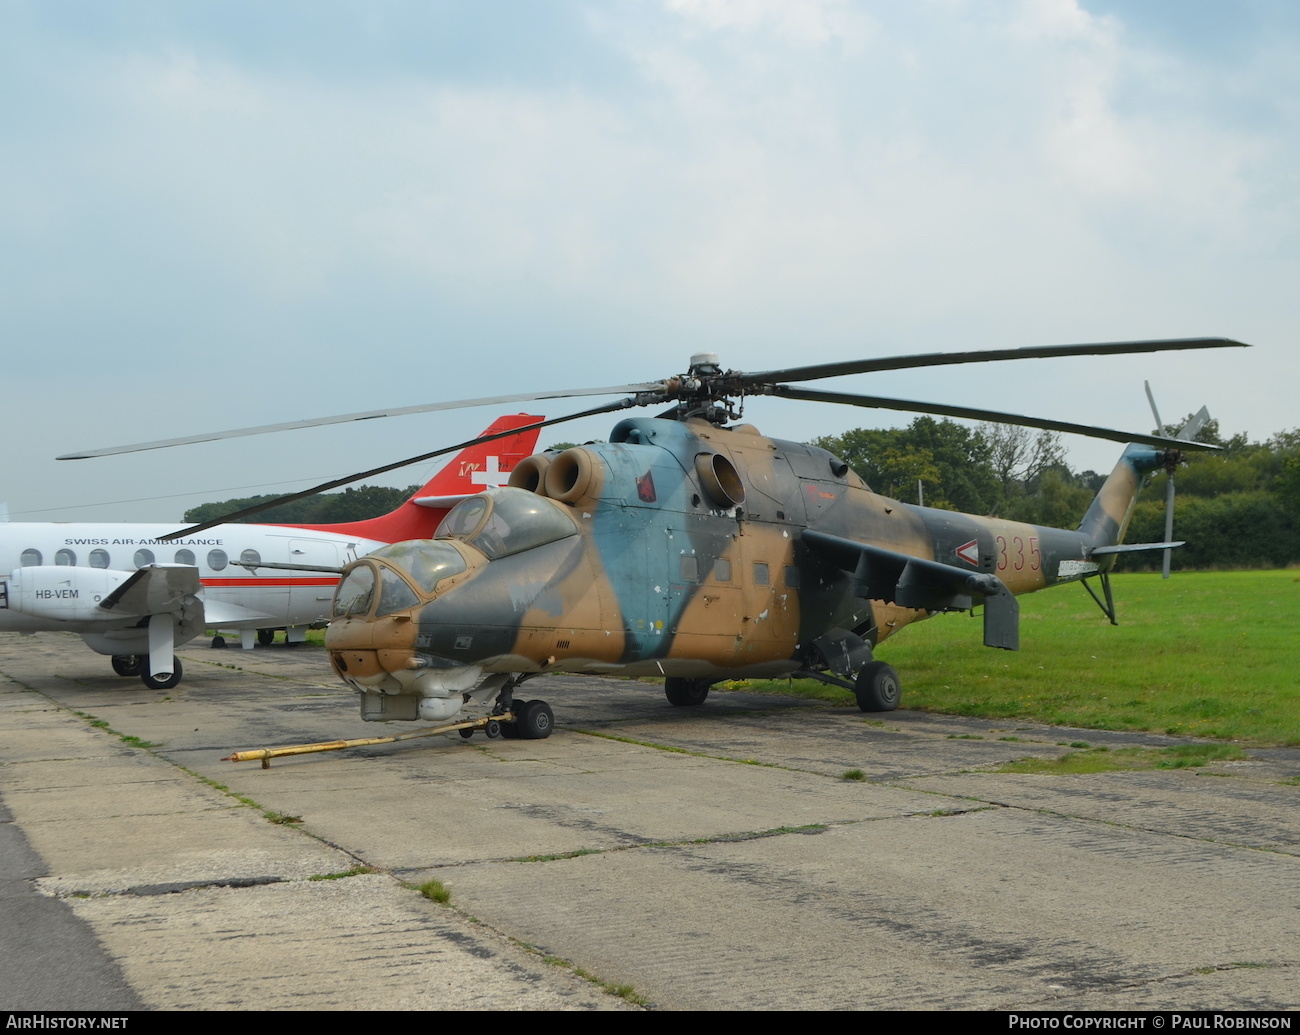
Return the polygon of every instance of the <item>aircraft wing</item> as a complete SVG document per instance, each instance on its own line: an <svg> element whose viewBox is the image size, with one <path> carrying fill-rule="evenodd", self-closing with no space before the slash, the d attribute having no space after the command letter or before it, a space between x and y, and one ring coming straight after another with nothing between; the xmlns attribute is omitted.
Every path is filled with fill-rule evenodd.
<svg viewBox="0 0 1300 1035"><path fill-rule="evenodd" d="M277 624L276 618L270 614L236 604L220 601L204 601L206 624L212 628L236 626L242 623L260 622L273 626ZM282 616L278 621L279 626L285 624Z"/></svg>
<svg viewBox="0 0 1300 1035"><path fill-rule="evenodd" d="M935 611L970 610L975 596L983 597L984 606L984 641L986 646L1018 650L1018 602L1002 581L992 573L978 572L809 529L802 533L802 542L814 553L845 571L854 572L854 594L866 600L876 599L906 607Z"/></svg>

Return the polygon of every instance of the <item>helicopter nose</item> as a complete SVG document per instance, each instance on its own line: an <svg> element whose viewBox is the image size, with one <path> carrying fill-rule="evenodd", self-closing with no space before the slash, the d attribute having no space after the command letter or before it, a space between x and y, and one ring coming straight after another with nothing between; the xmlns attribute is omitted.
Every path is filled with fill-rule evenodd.
<svg viewBox="0 0 1300 1035"><path fill-rule="evenodd" d="M402 686L392 673L412 667L413 659L410 649L381 648L376 645L373 623L354 618L331 623L326 635L326 643L332 666L339 677L357 689L398 691Z"/></svg>

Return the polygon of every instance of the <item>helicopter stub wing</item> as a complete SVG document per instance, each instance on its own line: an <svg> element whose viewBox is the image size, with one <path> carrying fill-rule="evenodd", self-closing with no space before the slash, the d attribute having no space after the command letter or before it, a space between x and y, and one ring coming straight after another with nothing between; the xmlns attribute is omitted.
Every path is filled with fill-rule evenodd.
<svg viewBox="0 0 1300 1035"><path fill-rule="evenodd" d="M971 610L977 595L984 602L984 642L986 646L1018 651L1018 602L1006 585L993 573L974 571L809 529L803 532L802 541L815 553L844 570L854 572L854 594L867 600L881 600L904 607L936 611Z"/></svg>

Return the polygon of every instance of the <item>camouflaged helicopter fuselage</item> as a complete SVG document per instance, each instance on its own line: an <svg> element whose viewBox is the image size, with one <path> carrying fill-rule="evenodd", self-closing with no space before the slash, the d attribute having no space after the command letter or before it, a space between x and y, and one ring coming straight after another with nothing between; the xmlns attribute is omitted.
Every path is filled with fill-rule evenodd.
<svg viewBox="0 0 1300 1035"><path fill-rule="evenodd" d="M766 438L748 426L721 429L703 421L632 418L618 423L609 442L577 447L567 458L577 487L568 503L549 499L573 524L554 540L490 560L471 543L451 541L466 560L466 570L442 582L416 606L393 614L362 614L335 620L326 639L337 669L369 686L394 688L384 673L423 671L570 672L699 677L787 674L815 661L809 644L833 629L852 632L873 643L934 612L855 597L853 573L800 541L806 528L896 553L995 576L1015 595L1082 578L1107 566L1114 558L1090 559L1091 550L1121 537L1144 474L1160 464L1156 451L1130 445L1076 532L909 505L876 494L837 458L817 447ZM738 474L744 489L728 498L701 476L698 458L716 454Z"/></svg>

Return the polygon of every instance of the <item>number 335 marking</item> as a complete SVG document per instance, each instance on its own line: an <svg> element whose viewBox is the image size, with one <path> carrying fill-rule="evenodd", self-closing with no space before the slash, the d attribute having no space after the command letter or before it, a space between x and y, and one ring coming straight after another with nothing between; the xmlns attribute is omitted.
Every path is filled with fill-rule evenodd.
<svg viewBox="0 0 1300 1035"><path fill-rule="evenodd" d="M1009 567L1015 571L1022 571L1027 565L1033 572L1041 569L1041 553L1038 547L1038 536L1028 536L1028 548L1026 552L1026 540L1018 535L1010 537L1010 544L1005 536L997 535L996 540L998 554L997 571L1004 571Z"/></svg>

